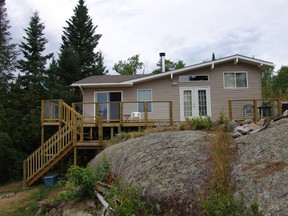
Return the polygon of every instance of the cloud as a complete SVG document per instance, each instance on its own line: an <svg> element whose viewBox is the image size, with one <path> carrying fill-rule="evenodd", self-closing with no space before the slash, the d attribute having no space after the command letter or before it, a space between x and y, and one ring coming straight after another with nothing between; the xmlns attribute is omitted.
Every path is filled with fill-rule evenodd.
<svg viewBox="0 0 288 216"><path fill-rule="evenodd" d="M288 45L287 41L288 29L286 28L288 17L286 10L288 6L288 2L284 0L265 1L259 0L240 0L236 1L224 0L211 0L193 1L185 0L169 1L159 0L155 1L149 0L85 0L94 25L98 25L96 32L103 35L97 48L103 52L105 63L111 71L114 63L140 53L140 59L145 62L149 62L148 69L152 71L159 59L159 52L166 52L166 57L174 61L183 60L187 65L201 62L205 59L209 59L214 51L217 58L237 53L255 57L274 62L277 66L288 65ZM6 3L12 27L12 33L15 41L19 42L24 34L23 29L27 27L29 19L33 11L37 10L46 27L45 34L49 41L48 48L50 52L59 53L62 32L67 20L71 17L78 0L51 0L47 1L31 0L23 0L20 5L18 0L10 0Z"/></svg>

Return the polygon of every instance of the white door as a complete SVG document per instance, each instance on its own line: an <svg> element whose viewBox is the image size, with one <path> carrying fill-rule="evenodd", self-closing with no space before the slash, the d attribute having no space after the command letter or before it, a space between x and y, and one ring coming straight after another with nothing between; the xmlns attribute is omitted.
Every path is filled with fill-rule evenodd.
<svg viewBox="0 0 288 216"><path fill-rule="evenodd" d="M181 87L180 90L180 120L184 122L186 117L190 118L202 116L211 116L211 111L210 92L210 88L208 87Z"/></svg>

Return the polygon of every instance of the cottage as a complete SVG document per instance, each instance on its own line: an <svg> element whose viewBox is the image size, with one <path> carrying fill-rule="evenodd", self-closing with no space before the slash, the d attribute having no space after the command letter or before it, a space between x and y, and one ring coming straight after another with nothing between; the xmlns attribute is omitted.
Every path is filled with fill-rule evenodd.
<svg viewBox="0 0 288 216"><path fill-rule="evenodd" d="M174 122L184 121L186 117L210 116L215 120L220 112L224 112L228 117L228 100L237 99L262 98L261 85L261 72L272 66L271 62L261 60L240 55L234 55L223 58L192 65L181 69L154 74L130 75L116 75L92 76L81 80L72 84L71 86L80 88L83 94L83 102L99 102L100 104L97 110L104 120L114 120L122 118L118 115L125 115L124 120L129 117L129 113L136 112L144 113L144 101L149 102L147 108L147 115L149 119L165 119L169 117L169 106L163 102L171 100L173 107L173 111L171 110ZM95 115L95 107L85 105L83 112L89 115ZM116 102L135 102L126 105L123 109L123 113L119 113L120 107ZM161 100L163 103L159 104Z"/></svg>
<svg viewBox="0 0 288 216"><path fill-rule="evenodd" d="M43 100L41 107L42 142L40 147L33 152L23 163L23 185L31 185L54 167L62 164L65 157L73 152L74 164L77 165L77 149L105 149L105 142L103 138L103 128L110 131L113 137L115 127L119 131L125 127L133 127L165 125L172 125L185 120L186 117L191 118L199 116L210 116L215 120L222 111L232 119L232 110L243 119L247 115L253 116L255 121L269 109L269 114L273 113L273 104L264 105L261 93L261 72L272 66L271 62L261 60L240 55L235 55L197 64L185 68L172 71L163 72L159 74L127 75L114 75L92 76L76 82L70 86L80 88L83 95L83 102L73 103L71 107L61 100ZM44 140L44 130L45 126L58 126L58 131L48 139ZM277 104L279 114L280 103L278 99ZM242 107L247 107L247 112L243 112ZM244 103L251 103L248 107Z"/></svg>

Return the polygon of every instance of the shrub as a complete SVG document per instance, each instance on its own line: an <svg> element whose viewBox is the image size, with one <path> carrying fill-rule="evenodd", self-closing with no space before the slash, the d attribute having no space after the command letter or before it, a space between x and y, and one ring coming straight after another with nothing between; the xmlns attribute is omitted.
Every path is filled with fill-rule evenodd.
<svg viewBox="0 0 288 216"><path fill-rule="evenodd" d="M227 124L229 121L226 115L222 110L219 114L218 119L217 118L216 122L218 125Z"/></svg>
<svg viewBox="0 0 288 216"><path fill-rule="evenodd" d="M191 119L190 120L187 116L185 119L185 122L181 122L179 126L179 130L191 130L196 129L194 130L211 129L213 126L213 122L210 116L204 117L202 116L198 116L200 117L195 117Z"/></svg>
<svg viewBox="0 0 288 216"><path fill-rule="evenodd" d="M107 182L109 177L111 174L111 166L109 161L106 155L103 155L101 159L100 163L97 164L95 169L96 177L96 181L100 181Z"/></svg>
<svg viewBox="0 0 288 216"><path fill-rule="evenodd" d="M115 212L111 215L124 216L131 215L136 216L140 216L144 215L147 216L152 215L152 211L150 207L140 198L138 188L134 186L129 186L119 179L117 182L116 180L114 187L111 188L110 192L106 198L108 200Z"/></svg>
<svg viewBox="0 0 288 216"><path fill-rule="evenodd" d="M88 196L93 197L94 195L94 191L96 186L96 182L97 178L94 172L89 168L83 168L76 166L77 167L72 166L74 167L70 167L67 174L68 180L69 181L74 183L74 186L79 187L81 196Z"/></svg>

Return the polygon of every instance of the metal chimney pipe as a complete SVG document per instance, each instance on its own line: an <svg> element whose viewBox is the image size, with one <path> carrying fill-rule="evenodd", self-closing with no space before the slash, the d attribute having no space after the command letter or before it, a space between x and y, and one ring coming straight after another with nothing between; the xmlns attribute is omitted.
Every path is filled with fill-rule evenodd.
<svg viewBox="0 0 288 216"><path fill-rule="evenodd" d="M160 54L159 52L161 63L161 72L165 72L165 54L166 53L162 52Z"/></svg>

